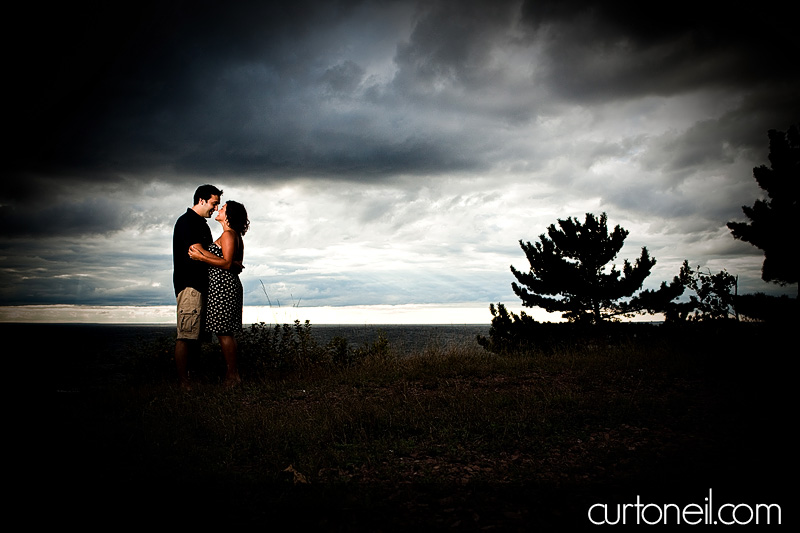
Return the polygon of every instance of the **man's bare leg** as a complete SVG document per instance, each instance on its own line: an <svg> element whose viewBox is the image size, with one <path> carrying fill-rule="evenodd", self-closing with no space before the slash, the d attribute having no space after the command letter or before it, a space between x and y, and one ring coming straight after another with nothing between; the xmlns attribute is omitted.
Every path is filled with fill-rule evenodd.
<svg viewBox="0 0 800 533"><path fill-rule="evenodd" d="M178 379L181 387L188 390L190 387L189 382L188 363L188 359L192 344L193 341L178 339L175 346L175 358L178 375Z"/></svg>

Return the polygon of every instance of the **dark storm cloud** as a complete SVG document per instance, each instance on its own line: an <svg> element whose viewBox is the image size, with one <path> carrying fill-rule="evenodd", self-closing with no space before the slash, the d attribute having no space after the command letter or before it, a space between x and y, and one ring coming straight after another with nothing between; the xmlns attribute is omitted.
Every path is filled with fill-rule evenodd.
<svg viewBox="0 0 800 533"><path fill-rule="evenodd" d="M393 84L400 93L409 94L428 93L438 85L464 87L468 92L492 86L495 72L490 66L493 45L510 38L508 31L515 21L518 9L517 2L485 2L469 0L456 4L445 2L421 3L422 9L417 17L413 32L408 41L399 46L395 57L399 70Z"/></svg>
<svg viewBox="0 0 800 533"><path fill-rule="evenodd" d="M475 152L480 132L448 129L442 120L425 120L424 113L445 119L459 113L478 115L485 111L512 120L530 120L537 111L530 97L516 103L491 53L498 44L543 42L547 55L530 81L560 99L595 102L646 94L672 94L708 85L734 82L747 85L775 78L795 82L798 74L785 62L795 42L786 31L783 17L724 13L721 4L671 3L656 14L626 2L424 2L408 5L413 32L393 45L395 70L392 80L369 81L367 70L354 58L371 44L357 37L374 17L358 28L357 21L383 2L213 2L118 3L113 7L69 5L60 7L32 41L39 43L27 69L37 72L24 107L17 112L16 170L22 172L75 170L91 181L113 171L143 172L156 168L171 168L178 174L210 174L374 176L484 168ZM507 99L487 110L490 93ZM331 50L330 39L340 37L339 49ZM372 97L375 107L364 105Z"/></svg>
<svg viewBox="0 0 800 533"><path fill-rule="evenodd" d="M284 22L290 31L301 31L302 14L282 6L255 2L237 3L233 10L218 2L201 2L124 2L111 5L78 3L60 4L44 15L45 19L26 14L37 22L31 25L32 35L20 61L27 76L19 97L28 105L17 113L28 155L37 159L21 161L26 165L37 164L47 171L62 165L83 168L116 164L124 166L155 164L162 156L170 161L213 125L205 122L217 109L209 106L209 90L214 89L223 64L230 61L249 61L254 53L269 50L269 40L283 35ZM144 161L133 159L130 154L147 155Z"/></svg>
<svg viewBox="0 0 800 533"><path fill-rule="evenodd" d="M649 96L673 96L705 90L729 91L741 98L737 115L706 126L703 139L691 130L684 139L677 140L689 151L669 157L674 165L688 165L700 158L711 161L721 145L751 150L763 147L763 133L772 128L786 128L800 117L800 103L797 96L800 85L800 72L795 63L800 49L787 4L765 7L750 5L733 11L726 2L671 2L658 7L632 2L592 2L567 0L563 2L525 2L522 12L524 18L546 44L546 81L554 97L588 105ZM710 142L719 145L706 152Z"/></svg>
<svg viewBox="0 0 800 533"><path fill-rule="evenodd" d="M330 140L353 130L361 122L376 122L365 112L340 113L330 99L343 99L357 87L364 69L348 59L326 64L325 38L336 32L340 18L350 14L350 3L294 3L290 5L252 2L228 4L208 3L135 5L132 21L123 12L83 13L60 44L66 49L47 50L58 55L63 79L57 79L48 100L36 102L46 108L37 112L38 123L26 125L22 167L49 172L71 168L100 177L105 169L138 172L165 166L179 173L234 173L335 174L353 169L370 175L372 166L391 171L432 167L426 150L415 164L415 140L409 134L388 138L369 128L349 146L364 146L352 156L343 143Z"/></svg>
<svg viewBox="0 0 800 533"><path fill-rule="evenodd" d="M0 211L0 224L7 235L17 237L43 235L84 235L113 233L131 224L131 214L113 203L97 198L81 198L77 194L73 197L65 197L61 202L42 205L27 205L23 208L7 207Z"/></svg>
<svg viewBox="0 0 800 533"><path fill-rule="evenodd" d="M532 1L524 3L523 17L533 28L547 36L552 74L560 89L573 97L588 99L628 97L634 94L670 94L685 90L694 90L703 85L746 84L757 85L766 79L796 82L799 74L791 59L798 46L787 7L776 6L771 10L749 4L733 11L726 1L678 1L656 6L626 1L593 2L584 0Z"/></svg>

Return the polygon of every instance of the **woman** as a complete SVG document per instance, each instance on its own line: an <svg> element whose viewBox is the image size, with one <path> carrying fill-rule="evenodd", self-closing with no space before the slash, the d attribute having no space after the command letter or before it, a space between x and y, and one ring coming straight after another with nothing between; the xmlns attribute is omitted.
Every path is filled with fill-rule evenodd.
<svg viewBox="0 0 800 533"><path fill-rule="evenodd" d="M190 259L206 262L209 266L209 285L207 297L205 324L206 331L216 334L220 342L227 369L225 380L226 386L232 386L241 382L236 362L237 342L235 337L242 329L243 288L239 278L244 252L243 236L249 228L249 222L245 208L241 203L229 201L219 209L216 220L221 224L223 231L219 238L205 250L198 243L189 248Z"/></svg>

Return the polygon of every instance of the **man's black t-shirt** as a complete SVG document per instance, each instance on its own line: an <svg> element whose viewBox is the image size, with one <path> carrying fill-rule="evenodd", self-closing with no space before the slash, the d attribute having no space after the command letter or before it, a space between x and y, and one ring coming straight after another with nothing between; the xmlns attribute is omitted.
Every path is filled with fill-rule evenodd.
<svg viewBox="0 0 800 533"><path fill-rule="evenodd" d="M203 294L207 294L208 282L208 271L206 263L189 259L188 250L192 244L199 243L206 249L212 242L212 235L205 218L199 215L189 208L186 213L179 217L175 224L173 236L173 255L174 267L173 280L176 297L186 287L194 288Z"/></svg>

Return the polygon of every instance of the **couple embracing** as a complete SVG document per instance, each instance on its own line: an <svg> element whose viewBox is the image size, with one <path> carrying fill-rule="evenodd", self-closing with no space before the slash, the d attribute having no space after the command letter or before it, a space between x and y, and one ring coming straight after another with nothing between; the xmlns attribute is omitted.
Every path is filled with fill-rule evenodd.
<svg viewBox="0 0 800 533"><path fill-rule="evenodd" d="M202 337L217 334L227 368L224 384L231 386L241 382L236 361L237 344L235 335L242 330L243 288L238 276L243 268L244 244L242 238L249 228L247 213L242 203L230 201L220 206L223 191L212 185L201 185L195 192L192 205L176 222L173 235L174 288L177 301L177 334L175 357L180 384L185 388L189 388L188 360L191 353L197 351ZM223 232L216 241L212 241L211 232L206 222L216 211L215 220L221 224Z"/></svg>

